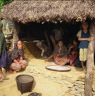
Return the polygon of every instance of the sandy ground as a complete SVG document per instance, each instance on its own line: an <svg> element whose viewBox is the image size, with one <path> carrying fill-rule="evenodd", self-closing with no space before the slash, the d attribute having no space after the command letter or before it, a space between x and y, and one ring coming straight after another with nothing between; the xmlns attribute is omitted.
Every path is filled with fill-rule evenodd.
<svg viewBox="0 0 95 96"><path fill-rule="evenodd" d="M73 69L69 72L60 72L50 71L45 69L46 64L45 63L43 60L34 59L30 59L32 60L30 61L28 66L24 72L17 73L11 74L8 75L9 80L5 80L4 82L0 82L0 96L21 96L20 92L17 89L16 83L15 79L17 75L22 74L28 74L33 76L35 80L36 84L34 90L33 88L33 92L37 92L42 93L42 96L64 96L65 92L68 91L69 87L72 87L74 81L75 82L81 75L81 77L85 75L84 74L81 70L77 70L73 67L70 69ZM22 96L27 96L27 94L23 94Z"/></svg>
<svg viewBox="0 0 95 96"><path fill-rule="evenodd" d="M70 72L60 72L50 71L45 69L46 64L45 64L46 62L42 60L35 59L31 59L28 66L24 72L17 73L11 74L8 75L9 80L5 80L4 82L0 82L0 96L21 96L20 92L17 89L15 78L17 75L22 74L28 74L33 76L36 82L35 89L34 87L33 92L37 92L42 93L42 96L64 96L65 92L68 91L69 86L70 87L72 87L73 82L74 82L80 77L84 76L84 74L81 70L77 70L73 67L72 67ZM27 96L27 94L23 94L22 96Z"/></svg>
<svg viewBox="0 0 95 96"><path fill-rule="evenodd" d="M79 78L84 77L84 72L80 69L77 68L77 70L75 67L71 67L71 71L67 72L58 72L52 71L45 69L45 67L47 64L48 63L43 60L39 59L35 59L34 57L29 55L30 54L27 50L27 54L26 57L29 57L29 62L28 66L25 71L17 73L12 74L8 74L7 76L9 79L2 82L0 82L0 96L28 96L29 93L26 93L21 95L21 93L17 90L16 81L15 79L17 75L22 74L28 74L34 77L36 83L34 87L33 92L37 92L42 94L42 96L65 96L65 94L69 89L70 88L71 88L74 82Z"/></svg>

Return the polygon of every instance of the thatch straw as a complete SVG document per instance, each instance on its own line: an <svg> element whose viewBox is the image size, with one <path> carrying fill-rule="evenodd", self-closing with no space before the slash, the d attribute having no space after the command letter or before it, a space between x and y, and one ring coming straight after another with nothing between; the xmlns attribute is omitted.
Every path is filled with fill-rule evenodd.
<svg viewBox="0 0 95 96"><path fill-rule="evenodd" d="M36 1L30 0L14 0L13 2L4 6L3 11L1 15L2 15L2 17L11 19L15 19L15 20L23 22L23 23L28 22L36 22L34 21L41 22L50 21L52 22L66 20L66 21L76 18L80 17L84 18L88 16L91 16L89 17L94 18L95 16L95 2L92 0L87 0L89 1L83 0L58 0L60 1L55 0L49 1L51 0L46 1L40 0L34 0Z"/></svg>

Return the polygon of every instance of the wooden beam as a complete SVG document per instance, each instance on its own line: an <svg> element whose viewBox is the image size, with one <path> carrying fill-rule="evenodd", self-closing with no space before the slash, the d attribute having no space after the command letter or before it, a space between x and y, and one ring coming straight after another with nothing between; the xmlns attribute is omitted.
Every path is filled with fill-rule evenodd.
<svg viewBox="0 0 95 96"><path fill-rule="evenodd" d="M92 93L92 86L93 78L93 74L94 60L94 44L92 40L89 44L88 50L87 63L87 69L85 79L85 85L84 89L85 87L84 92L84 96L93 96Z"/></svg>

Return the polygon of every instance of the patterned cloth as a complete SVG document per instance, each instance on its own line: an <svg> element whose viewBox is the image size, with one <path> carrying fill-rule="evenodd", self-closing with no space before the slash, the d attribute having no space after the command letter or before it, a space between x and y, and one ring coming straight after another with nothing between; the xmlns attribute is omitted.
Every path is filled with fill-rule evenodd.
<svg viewBox="0 0 95 96"><path fill-rule="evenodd" d="M21 56L24 60L24 50L22 49L13 48L15 49L13 50L11 56L12 60L16 59L20 59Z"/></svg>
<svg viewBox="0 0 95 96"><path fill-rule="evenodd" d="M86 61L87 59L87 48L80 48L79 53L79 57L80 61Z"/></svg>
<svg viewBox="0 0 95 96"><path fill-rule="evenodd" d="M19 71L26 68L27 64L27 62L24 58L24 50L23 49L19 49L15 46L14 50L13 50L11 55L12 63L10 67L11 69L15 71ZM13 61L16 60L17 60L17 63ZM22 58L22 59L19 58L23 57Z"/></svg>

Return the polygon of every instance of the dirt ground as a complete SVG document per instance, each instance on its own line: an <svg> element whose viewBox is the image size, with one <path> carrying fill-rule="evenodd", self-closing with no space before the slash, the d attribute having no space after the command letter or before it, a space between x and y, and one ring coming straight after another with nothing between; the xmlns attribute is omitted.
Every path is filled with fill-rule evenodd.
<svg viewBox="0 0 95 96"><path fill-rule="evenodd" d="M29 62L28 66L25 71L17 73L9 74L7 76L8 78L9 79L2 82L0 82L0 96L29 96L27 95L31 93L26 93L21 95L21 94L17 89L16 82L15 78L20 74L28 74L34 77L35 83L35 84L34 88L32 92L37 92L42 94L42 96L65 96L66 92L71 88L72 88L74 82L80 78L84 78L85 75L81 68L79 68L71 67L71 71L67 72L58 72L52 71L45 69L45 67L47 64L47 62L43 60L34 58L35 57L31 55L28 49L25 49L26 53L27 51L26 57L28 58ZM72 96L70 95L68 94L68 96Z"/></svg>

